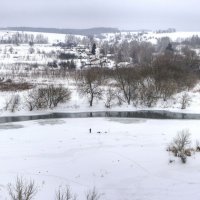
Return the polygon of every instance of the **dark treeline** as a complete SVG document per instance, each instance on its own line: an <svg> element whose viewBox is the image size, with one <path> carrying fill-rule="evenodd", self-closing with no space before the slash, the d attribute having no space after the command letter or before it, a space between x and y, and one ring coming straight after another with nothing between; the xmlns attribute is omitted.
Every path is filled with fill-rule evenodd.
<svg viewBox="0 0 200 200"><path fill-rule="evenodd" d="M8 27L6 28L0 28L0 30L6 30L19 31L36 32L40 32L45 33L43 32L50 33L68 34L79 35L91 35L105 33L115 33L120 32L119 29L115 28L104 27L100 27L85 29L66 29L48 28L43 28L25 27Z"/></svg>

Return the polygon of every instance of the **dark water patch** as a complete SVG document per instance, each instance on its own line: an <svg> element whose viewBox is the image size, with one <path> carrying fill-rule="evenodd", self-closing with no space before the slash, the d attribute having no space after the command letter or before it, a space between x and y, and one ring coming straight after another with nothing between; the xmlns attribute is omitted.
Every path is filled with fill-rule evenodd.
<svg viewBox="0 0 200 200"><path fill-rule="evenodd" d="M166 111L162 111L158 110L152 111L140 110L142 111L128 111L118 112L114 111L106 112L90 112L70 113L54 113L42 115L22 116L12 116L0 117L0 123L7 123L12 122L27 121L34 120L47 119L76 118L89 118L104 117L113 118L111 117L120 118L135 118L156 119L200 119L200 114L180 113Z"/></svg>

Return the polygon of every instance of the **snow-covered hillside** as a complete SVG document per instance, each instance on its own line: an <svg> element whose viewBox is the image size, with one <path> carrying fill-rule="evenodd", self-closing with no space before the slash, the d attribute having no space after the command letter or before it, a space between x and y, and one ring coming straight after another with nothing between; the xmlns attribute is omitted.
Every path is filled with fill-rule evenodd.
<svg viewBox="0 0 200 200"><path fill-rule="evenodd" d="M52 44L58 42L64 42L65 38L65 34L46 33L32 32L25 32L9 31L4 31L0 30L0 40L10 37L15 34L17 33L24 34L30 34L35 36L41 34L48 38L49 42L50 43Z"/></svg>
<svg viewBox="0 0 200 200"><path fill-rule="evenodd" d="M77 195L77 200L85 200L87 192L95 187L100 196L99 200L130 200L134 199L141 200L175 200L179 199L184 200L192 199L199 200L199 183L200 175L199 170L200 154L195 148L195 144L199 149L199 120L159 120L124 118L83 118L79 119L51 119L22 122L0 123L0 172L1 176L0 183L0 199L5 200L9 199L8 184L15 184L16 178L21 177L25 180L34 180L37 188L36 200L55 200L55 193L59 188L69 186L72 192ZM117 64L120 69L134 61L117 63L116 58L117 54L123 59L127 49L126 44L121 52L109 53L107 48L102 54L102 44L109 45L111 50L115 51L123 43L134 41L140 55L144 55L140 48L139 44L145 41L153 43L151 47L155 47L159 38L168 37L174 42L196 35L200 36L200 32L153 33L123 32L122 33L97 35L93 38L78 36L67 36L60 34L53 34L43 33L42 37L37 35L42 33L22 33L26 42L20 44L16 38L16 32L0 31L0 41L6 40L0 44L0 117L45 114L53 112L75 112L116 111L155 110L163 110L188 113L200 113L200 86L199 79L195 76L191 76L191 86L181 88L182 81L177 90L175 79L165 83L166 94L171 93L166 98L158 95L151 75L136 84L141 86L135 89L135 85L129 89L135 96L128 103L124 97L115 73L113 73ZM180 130L188 130L191 134L192 143L188 147L193 154L187 158L187 163L183 164L178 156L176 157L166 149ZM97 82L93 83L98 90L92 106L89 106L88 88L81 89L87 81L82 78L87 70L96 69L97 66L108 71L93 71L91 79ZM56 97L56 91L69 95L69 99L60 101L55 107L45 106L51 93ZM139 65L134 63L125 74L131 82L133 77L127 76ZM199 55L189 50L196 62ZM94 41L97 45L95 55L90 52L94 47ZM42 39L41 43L34 43L36 37ZM153 55L157 56L165 53L157 51ZM43 89L50 88L46 97ZM144 104L145 100L150 102L153 98L152 104ZM198 65L193 72L198 75ZM193 77L198 80L192 85ZM134 93L146 94L141 97ZM27 38L32 38L33 41L27 42ZM144 90L147 85L150 91ZM137 52L133 49L133 57ZM171 92L171 87L176 90ZM149 46L143 46L143 50ZM100 76L100 80L94 78ZM124 88L129 86L123 84ZM155 96L151 95L156 91ZM38 94L42 95L37 99ZM79 43L74 45L74 41ZM167 72L165 70L164 79ZM168 54L172 56L177 54Z"/></svg>

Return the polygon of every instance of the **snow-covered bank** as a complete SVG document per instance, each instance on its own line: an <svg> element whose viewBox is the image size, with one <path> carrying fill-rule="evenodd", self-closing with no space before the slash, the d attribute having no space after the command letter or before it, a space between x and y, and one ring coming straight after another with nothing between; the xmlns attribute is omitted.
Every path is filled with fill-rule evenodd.
<svg viewBox="0 0 200 200"><path fill-rule="evenodd" d="M15 93L9 92L2 92L0 98L0 117L9 116L24 116L43 115L47 115L53 113L68 113L91 112L110 112L114 111L118 112L135 111L147 110L152 111L156 110L173 112L177 113L181 113L200 114L200 91L199 93L200 84L198 83L195 88L190 91L186 91L175 95L171 98L166 101L160 99L157 104L149 108L141 105L132 105L134 104L129 105L126 103L121 104L123 105L118 105L116 101L111 108L105 108L105 98L97 101L95 100L92 107L89 106L88 99L85 97L79 96L78 92L76 87L72 85L65 81L60 81L62 84L67 86L72 91L72 95L70 101L64 104L59 104L57 108L52 109L48 109L38 110L29 111L24 101L24 97L26 92L19 93L22 101L19 108L15 112L5 111L4 106L5 108L5 103L7 99ZM189 95L191 99L186 109L181 109L181 105L180 101L181 97L185 92Z"/></svg>
<svg viewBox="0 0 200 200"><path fill-rule="evenodd" d="M79 199L84 199L85 191L95 186L102 195L102 199L114 199L119 200L140 199L145 200L156 199L171 200L180 199L187 200L192 197L192 199L196 200L200 198L199 192L200 176L199 168L200 156L198 153L189 158L186 164L181 164L179 160L172 164L169 164L169 159L173 157L166 150L166 148L178 131L184 129L189 129L192 134L193 141L200 139L199 132L199 121L164 120L124 119L118 119L114 118L110 119L99 118L93 119L60 119L42 120L31 122L4 124L0 124L0 144L1 148L0 155L1 162L0 169L1 178L0 183L0 198L5 200L7 183L14 182L17 175L21 175L26 178L31 178L35 180L39 188L36 199L40 200L47 199L54 200L55 190L61 185L70 185L72 190L79 195ZM89 133L89 128L92 128L92 134Z"/></svg>

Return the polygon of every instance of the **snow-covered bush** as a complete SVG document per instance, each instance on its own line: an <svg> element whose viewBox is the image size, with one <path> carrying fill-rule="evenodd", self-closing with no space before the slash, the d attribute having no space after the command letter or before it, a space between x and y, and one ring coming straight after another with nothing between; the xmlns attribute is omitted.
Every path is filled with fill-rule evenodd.
<svg viewBox="0 0 200 200"><path fill-rule="evenodd" d="M171 151L174 155L176 157L180 157L182 162L185 163L186 163L187 156L191 156L192 154L193 149L189 146L191 143L190 134L189 130L183 130L179 132L178 133L168 148L168 151Z"/></svg>

